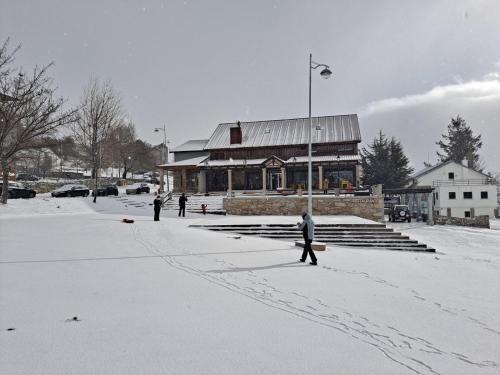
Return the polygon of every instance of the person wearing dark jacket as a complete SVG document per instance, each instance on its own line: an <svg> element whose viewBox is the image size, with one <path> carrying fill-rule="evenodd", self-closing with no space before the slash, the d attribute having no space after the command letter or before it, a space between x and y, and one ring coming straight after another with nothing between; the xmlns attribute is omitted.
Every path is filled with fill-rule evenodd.
<svg viewBox="0 0 500 375"><path fill-rule="evenodd" d="M178 216L180 217L182 212L182 216L185 217L185 205L188 200L189 199L185 196L185 192L184 194L183 192L179 198L179 212Z"/></svg>
<svg viewBox="0 0 500 375"><path fill-rule="evenodd" d="M317 259L312 249L311 245L314 238L314 223L310 216L306 213L302 213L303 223L297 223L299 231L301 229L303 233L304 243L304 248L300 262L305 262L308 254L310 255L311 260L310 265L317 265Z"/></svg>
<svg viewBox="0 0 500 375"><path fill-rule="evenodd" d="M162 200L159 194L156 194L153 202L154 206L154 221L159 221L159 217L161 209L162 204Z"/></svg>

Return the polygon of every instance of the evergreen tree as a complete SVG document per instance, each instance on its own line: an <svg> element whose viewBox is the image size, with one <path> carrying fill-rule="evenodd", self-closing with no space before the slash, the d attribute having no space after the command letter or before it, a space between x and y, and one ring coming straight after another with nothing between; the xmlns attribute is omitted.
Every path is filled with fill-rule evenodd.
<svg viewBox="0 0 500 375"><path fill-rule="evenodd" d="M413 171L408 165L409 161L404 152L400 142L393 137L389 139L380 131L378 138L375 138L372 144L368 145L368 149L364 147L361 152L363 172L363 183L369 185L382 184L388 188L396 188L405 186L410 180L410 176Z"/></svg>
<svg viewBox="0 0 500 375"><path fill-rule="evenodd" d="M466 123L464 119L457 115L457 118L452 118L450 123L448 126L448 133L441 135L443 139L436 143L441 149L443 153L437 152L437 154L441 162L452 160L458 163L462 163L463 159L467 159L469 167L478 170L482 169L479 158L478 151L482 146L481 135L474 136L472 130Z"/></svg>

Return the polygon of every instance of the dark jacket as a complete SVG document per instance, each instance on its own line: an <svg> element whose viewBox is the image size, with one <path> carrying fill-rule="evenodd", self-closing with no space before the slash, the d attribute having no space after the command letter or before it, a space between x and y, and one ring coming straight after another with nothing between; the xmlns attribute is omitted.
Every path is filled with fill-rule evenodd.
<svg viewBox="0 0 500 375"><path fill-rule="evenodd" d="M179 206L181 207L185 207L185 203L189 200L188 199L186 196L182 195L179 198Z"/></svg>
<svg viewBox="0 0 500 375"><path fill-rule="evenodd" d="M162 205L162 201L160 197L158 195L154 200L153 205L154 203L154 209L156 210L160 210Z"/></svg>

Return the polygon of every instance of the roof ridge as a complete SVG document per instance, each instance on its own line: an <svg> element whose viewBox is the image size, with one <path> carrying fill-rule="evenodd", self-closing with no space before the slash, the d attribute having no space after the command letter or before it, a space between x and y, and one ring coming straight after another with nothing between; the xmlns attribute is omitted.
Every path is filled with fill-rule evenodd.
<svg viewBox="0 0 500 375"><path fill-rule="evenodd" d="M242 124L247 123L245 124L264 122L284 121L297 120L306 120L310 118L308 117L298 117L297 118L293 118L271 119L265 120L243 121L239 121ZM356 113L349 113L351 114L332 115L316 116L312 116L311 119L329 118L336 117L347 117L354 116L358 117ZM219 125L234 124L236 124L238 121L234 121L236 122L227 122L219 123Z"/></svg>

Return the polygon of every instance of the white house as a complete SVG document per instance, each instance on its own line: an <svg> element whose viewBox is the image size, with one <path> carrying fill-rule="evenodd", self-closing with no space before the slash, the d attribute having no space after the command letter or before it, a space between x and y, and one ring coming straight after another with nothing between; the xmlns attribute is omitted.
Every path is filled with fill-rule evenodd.
<svg viewBox="0 0 500 375"><path fill-rule="evenodd" d="M497 206L497 181L482 173L472 170L466 166L453 161L448 161L437 165L426 168L413 176L414 182L414 186L432 186L434 189L433 197L434 205L434 215L465 218L472 218L479 215L489 215L492 219L494 216L494 211Z"/></svg>

